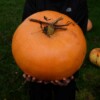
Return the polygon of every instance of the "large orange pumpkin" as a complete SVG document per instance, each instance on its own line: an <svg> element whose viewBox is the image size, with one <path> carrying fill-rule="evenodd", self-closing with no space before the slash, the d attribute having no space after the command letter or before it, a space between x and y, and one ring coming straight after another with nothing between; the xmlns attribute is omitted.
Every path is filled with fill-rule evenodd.
<svg viewBox="0 0 100 100"><path fill-rule="evenodd" d="M59 80L63 78L64 77L69 77L79 70L82 64L86 54L86 41L82 31L80 28L72 19L65 15L54 11L40 11L42 12L38 12L28 17L17 29L14 34L12 42L12 52L15 60L18 65L25 73L35 77L39 79L46 80L53 80L57 79ZM52 32L52 28L50 29L48 28L46 29L49 25L44 24L40 25L39 22L32 22L32 18L33 19L41 21L48 23L51 23L55 21L55 28L57 27L59 29L56 29ZM50 31L52 33L50 36L49 34L47 35L44 31L48 32L46 30ZM58 22L54 20L59 19L60 19Z"/></svg>

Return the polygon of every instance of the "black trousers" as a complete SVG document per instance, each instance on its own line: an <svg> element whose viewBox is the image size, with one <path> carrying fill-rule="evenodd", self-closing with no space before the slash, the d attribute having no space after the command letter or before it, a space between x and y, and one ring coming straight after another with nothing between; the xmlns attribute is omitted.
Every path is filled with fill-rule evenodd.
<svg viewBox="0 0 100 100"><path fill-rule="evenodd" d="M61 86L50 84L46 84L46 85L41 83L37 83L33 82L35 83L30 82L29 85L29 92L30 100L75 100L75 98L76 84L74 80L72 81L66 86Z"/></svg>

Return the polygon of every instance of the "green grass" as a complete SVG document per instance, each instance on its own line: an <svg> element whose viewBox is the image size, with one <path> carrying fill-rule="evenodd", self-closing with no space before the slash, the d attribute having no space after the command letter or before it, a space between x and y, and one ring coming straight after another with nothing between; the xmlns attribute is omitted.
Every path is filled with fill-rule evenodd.
<svg viewBox="0 0 100 100"><path fill-rule="evenodd" d="M0 100L28 100L28 94L26 90L27 85L22 85L23 83L22 73L18 67L17 66L13 58L11 51L11 47L12 37L15 30L20 23L23 9L24 0L8 0L10 1L4 0L0 0ZM77 93L77 100L100 100L100 68L90 63L88 56L89 56L89 52L94 48L96 47L100 47L100 31L99 27L100 19L99 21L100 11L99 7L100 5L100 1L98 0L97 1L93 0L88 0L89 13L89 17L92 21L93 23L93 27L92 31L91 31L86 34L87 44L88 48L86 58L82 67L79 72L79 77L76 79L79 90ZM23 87L20 87L21 86Z"/></svg>

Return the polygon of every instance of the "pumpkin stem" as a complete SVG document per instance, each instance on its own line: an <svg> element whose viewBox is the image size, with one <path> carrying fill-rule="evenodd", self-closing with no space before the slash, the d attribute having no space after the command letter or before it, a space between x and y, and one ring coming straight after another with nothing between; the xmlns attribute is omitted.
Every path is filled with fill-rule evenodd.
<svg viewBox="0 0 100 100"><path fill-rule="evenodd" d="M50 23L49 22L49 26L48 24L45 28L44 26L43 32L49 36L53 34L54 34L55 29L57 29L57 27L55 27L55 24L59 21L63 19L62 17L59 18Z"/></svg>
<svg viewBox="0 0 100 100"><path fill-rule="evenodd" d="M49 22L42 21L35 19L30 19L30 21L39 23L41 26L43 32L48 36L52 35L53 33L54 35L54 31L57 29L65 30L67 29L62 27L67 26L70 24L71 24L75 25L73 23L68 21L66 24L61 25L57 25L57 24L60 20L64 20L62 19L64 18L60 17L58 18L52 22L51 23ZM47 25L43 27L42 26L43 24ZM47 20L47 17L44 18Z"/></svg>

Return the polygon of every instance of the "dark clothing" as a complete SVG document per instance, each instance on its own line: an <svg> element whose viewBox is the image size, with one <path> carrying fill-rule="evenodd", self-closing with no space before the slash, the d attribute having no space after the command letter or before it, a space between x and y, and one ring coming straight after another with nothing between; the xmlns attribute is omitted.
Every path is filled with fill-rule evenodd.
<svg viewBox="0 0 100 100"><path fill-rule="evenodd" d="M51 10L60 12L67 15L73 19L82 29L85 35L87 28L88 13L87 2L86 0L26 0L24 9L23 16L22 20L23 20L32 14L40 11L47 10ZM35 83L30 82L29 85L30 89L29 90L30 96L30 100L75 100L75 89L76 87L75 80L71 81L67 86L58 86L51 84L44 85L44 84L36 83L34 82Z"/></svg>
<svg viewBox="0 0 100 100"><path fill-rule="evenodd" d="M72 18L74 21L78 23L78 24L82 29L84 33L86 33L87 25L88 15L87 0L26 0L24 10L23 17L22 21L23 20L32 14L37 12L39 11L48 10L52 10L60 12L65 14Z"/></svg>
<svg viewBox="0 0 100 100"><path fill-rule="evenodd" d="M46 85L38 83L33 82L35 83L29 83L29 84L31 88L29 89L30 99L31 100L75 100L75 89L76 87L74 79L70 84L67 85L69 86L61 86L50 84L46 84Z"/></svg>

